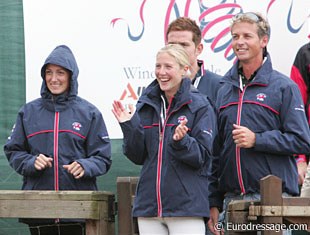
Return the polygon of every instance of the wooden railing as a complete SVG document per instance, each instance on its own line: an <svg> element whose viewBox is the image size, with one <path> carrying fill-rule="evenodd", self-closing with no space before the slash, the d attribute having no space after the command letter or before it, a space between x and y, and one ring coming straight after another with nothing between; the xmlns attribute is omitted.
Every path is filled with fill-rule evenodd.
<svg viewBox="0 0 310 235"><path fill-rule="evenodd" d="M251 201L235 200L228 205L228 222L233 224L246 225L250 223L255 224L268 225L269 227L281 225L284 225L288 227L293 224L300 225L307 225L308 229L310 229L310 198L290 197L282 197L282 180L277 177L271 175L261 179L260 185L261 197L261 201ZM133 201L138 180L138 177L117 177L117 184L118 210L118 235L138 235L137 221L132 218L132 209ZM241 230L228 231L230 235L237 234L247 235L252 234L256 234L257 231ZM261 232L264 235L280 235L279 231L267 229Z"/></svg>
<svg viewBox="0 0 310 235"><path fill-rule="evenodd" d="M243 229L231 231L229 234L256 234L256 230L252 232L243 230L249 224L258 224L260 228L263 228L262 233L264 235L277 235L281 234L278 230L280 225L285 225L286 228L302 229L303 225L306 229L310 229L310 198L292 197L282 197L282 180L275 176L270 175L261 179L260 183L261 199L260 201L246 201L238 200L231 202L228 206L228 223L243 225ZM237 226L231 226L235 228Z"/></svg>
<svg viewBox="0 0 310 235"><path fill-rule="evenodd" d="M115 198L113 193L98 191L32 191L16 190L0 190L0 218L47 218L52 219L56 218L63 219L86 219L86 235L110 235L115 234Z"/></svg>

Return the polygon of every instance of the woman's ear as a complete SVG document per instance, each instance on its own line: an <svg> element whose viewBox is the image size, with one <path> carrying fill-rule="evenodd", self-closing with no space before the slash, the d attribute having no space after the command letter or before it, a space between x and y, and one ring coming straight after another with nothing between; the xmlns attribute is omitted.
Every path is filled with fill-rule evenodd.
<svg viewBox="0 0 310 235"><path fill-rule="evenodd" d="M190 77L191 73L189 67L190 66L184 66L184 72L183 77Z"/></svg>

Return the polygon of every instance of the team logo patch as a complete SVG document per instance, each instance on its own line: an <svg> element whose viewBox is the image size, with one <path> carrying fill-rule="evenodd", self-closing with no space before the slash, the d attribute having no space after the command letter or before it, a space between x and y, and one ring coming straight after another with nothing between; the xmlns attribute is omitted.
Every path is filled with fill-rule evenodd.
<svg viewBox="0 0 310 235"><path fill-rule="evenodd" d="M211 136L212 138L213 133L212 129L208 129L210 130L204 130L203 132Z"/></svg>
<svg viewBox="0 0 310 235"><path fill-rule="evenodd" d="M296 112L297 111L300 111L305 112L305 110L304 105L300 105L299 107L295 107Z"/></svg>
<svg viewBox="0 0 310 235"><path fill-rule="evenodd" d="M81 128L82 126L79 122L76 122L72 123L73 130L74 129L79 131Z"/></svg>
<svg viewBox="0 0 310 235"><path fill-rule="evenodd" d="M178 116L178 121L179 125L182 121L187 121L189 120L185 117L187 116L181 116L179 118Z"/></svg>
<svg viewBox="0 0 310 235"><path fill-rule="evenodd" d="M260 93L256 95L257 100L260 101L264 101L267 96L265 95L267 94L261 93Z"/></svg>

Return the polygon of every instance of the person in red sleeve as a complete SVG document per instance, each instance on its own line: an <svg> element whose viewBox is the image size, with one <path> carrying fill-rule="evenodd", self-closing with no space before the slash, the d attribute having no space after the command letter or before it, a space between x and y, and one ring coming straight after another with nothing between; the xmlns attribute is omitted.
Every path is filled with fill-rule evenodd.
<svg viewBox="0 0 310 235"><path fill-rule="evenodd" d="M297 84L301 93L305 106L308 122L310 125L310 105L309 107L310 99L310 41L305 44L299 49L297 53L292 67L290 76L292 80L294 80ZM297 155L296 158L298 169L298 181L299 185L302 185L304 181L307 170L307 165L309 161L309 156L303 155ZM310 40L310 33L308 37Z"/></svg>

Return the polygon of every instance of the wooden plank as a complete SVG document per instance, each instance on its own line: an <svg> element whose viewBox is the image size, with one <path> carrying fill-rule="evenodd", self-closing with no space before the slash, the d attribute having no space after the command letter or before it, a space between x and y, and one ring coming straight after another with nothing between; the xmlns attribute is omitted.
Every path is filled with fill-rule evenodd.
<svg viewBox="0 0 310 235"><path fill-rule="evenodd" d="M52 191L46 190L42 191L34 190L0 190L0 200L4 199L17 200L27 200L25 199L34 200L72 200L83 201L87 200L96 201L104 201L109 199L109 197L115 195L111 192L101 191Z"/></svg>
<svg viewBox="0 0 310 235"><path fill-rule="evenodd" d="M136 186L138 181L138 177L117 177L117 186L118 208L118 231L119 235L130 235L135 234L136 226L133 219L132 214L132 206L133 200L132 202L133 197L135 194Z"/></svg>
<svg viewBox="0 0 310 235"><path fill-rule="evenodd" d="M254 201L236 200L231 202L228 206L228 222L235 224L246 224L250 223L267 224L271 225L274 224L299 225L297 226L304 225L308 227L308 231L310 232L310 202L309 198L291 197L282 197L282 182L280 178L273 176L267 176L261 180L261 201ZM266 230L261 232L264 235L278 235L278 231L268 231ZM242 231L233 231L233 234L238 234ZM250 232L246 230L246 234L250 234Z"/></svg>
<svg viewBox="0 0 310 235"><path fill-rule="evenodd" d="M235 224L243 224L248 223L248 212L244 211L228 211L227 213L227 217L229 222Z"/></svg>
<svg viewBox="0 0 310 235"><path fill-rule="evenodd" d="M101 229L102 224L98 221L94 220L86 220L86 226L85 224L86 230L86 235L100 235L101 230L105 230L102 228ZM103 232L102 232L102 234L108 234Z"/></svg>
<svg viewBox="0 0 310 235"><path fill-rule="evenodd" d="M106 235L110 235L115 234L114 232L112 233L107 229L106 222L102 220L86 220L86 235L102 235L102 234Z"/></svg>
<svg viewBox="0 0 310 235"><path fill-rule="evenodd" d="M107 207L103 212L103 213L99 211L99 207L98 203L90 201L71 201L49 200L0 200L0 217L13 218L61 218L76 219L80 218L91 219L100 219L100 217L107 217Z"/></svg>
<svg viewBox="0 0 310 235"><path fill-rule="evenodd" d="M114 221L103 219L101 215L100 218L102 219L96 220L86 220L86 235L110 235L115 234L115 225ZM99 212L105 212L108 207L104 202L100 202L99 205Z"/></svg>
<svg viewBox="0 0 310 235"><path fill-rule="evenodd" d="M243 211L248 210L250 205L259 205L260 203L260 201L255 200L257 201L241 200L232 200L228 205L228 211Z"/></svg>
<svg viewBox="0 0 310 235"><path fill-rule="evenodd" d="M0 218L41 218L52 219L56 218L63 219L86 219L86 235L108 235L115 234L115 226L114 222L115 212L114 203L115 201L114 194L110 192L100 191L34 191L12 190L0 190Z"/></svg>
<svg viewBox="0 0 310 235"><path fill-rule="evenodd" d="M297 216L301 217L303 216L305 217L310 215L310 206L254 206L256 207L255 210L252 211L255 213L250 213L250 215L261 216L273 217L278 216L284 217L285 216Z"/></svg>
<svg viewBox="0 0 310 235"><path fill-rule="evenodd" d="M310 231L310 216L309 214L308 218L302 217L286 217L283 219L284 221L287 225L292 224L300 226L300 225L304 226L304 224L307 228L304 229L308 231L309 233ZM298 229L300 230L301 228L299 227Z"/></svg>
<svg viewBox="0 0 310 235"><path fill-rule="evenodd" d="M261 202L262 207L263 206L281 206L282 204L282 180L279 178L275 176L271 175L265 177L260 180ZM262 217L262 223L265 224L282 224L283 222L282 217ZM278 235L277 231L265 230L267 231L262 231L262 235Z"/></svg>
<svg viewBox="0 0 310 235"><path fill-rule="evenodd" d="M296 197L284 197L283 200L283 204L281 205L286 206L310 206L310 198Z"/></svg>

